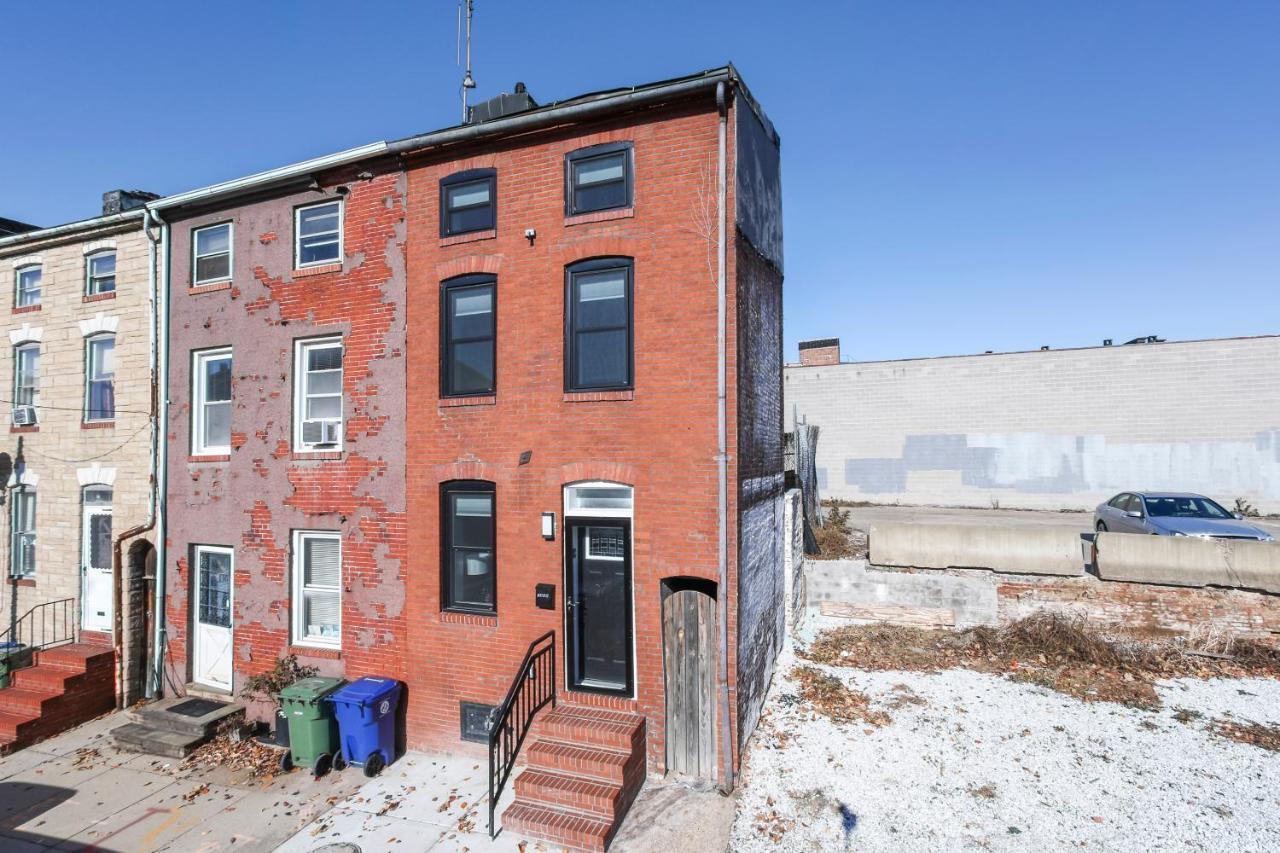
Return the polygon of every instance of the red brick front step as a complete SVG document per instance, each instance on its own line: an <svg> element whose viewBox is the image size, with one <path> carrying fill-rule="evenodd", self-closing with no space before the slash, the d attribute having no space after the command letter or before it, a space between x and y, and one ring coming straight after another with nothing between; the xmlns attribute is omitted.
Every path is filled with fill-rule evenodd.
<svg viewBox="0 0 1280 853"><path fill-rule="evenodd" d="M527 749L528 767L515 779L515 803L502 815L503 828L581 850L605 851L644 781L645 759L644 718L634 714L563 706L538 720L535 740Z"/></svg>
<svg viewBox="0 0 1280 853"><path fill-rule="evenodd" d="M34 666L16 670L11 676L11 686L0 690L0 756L71 728L114 708L114 652L111 647L88 643L75 643L37 652Z"/></svg>

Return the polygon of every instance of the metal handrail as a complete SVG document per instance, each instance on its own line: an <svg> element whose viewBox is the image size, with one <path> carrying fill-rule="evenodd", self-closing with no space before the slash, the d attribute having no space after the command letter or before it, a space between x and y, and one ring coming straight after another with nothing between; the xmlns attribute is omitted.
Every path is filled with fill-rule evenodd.
<svg viewBox="0 0 1280 853"><path fill-rule="evenodd" d="M75 598L66 598L37 604L12 623L11 627L0 633L0 643L7 642L19 644L24 647L23 651L38 651L60 645L75 642L77 625Z"/></svg>
<svg viewBox="0 0 1280 853"><path fill-rule="evenodd" d="M498 799L504 789L535 714L549 702L554 708L556 701L555 631L548 631L531 643L503 702L492 711L487 723L489 743L489 832L491 839L496 837L495 826L495 812Z"/></svg>

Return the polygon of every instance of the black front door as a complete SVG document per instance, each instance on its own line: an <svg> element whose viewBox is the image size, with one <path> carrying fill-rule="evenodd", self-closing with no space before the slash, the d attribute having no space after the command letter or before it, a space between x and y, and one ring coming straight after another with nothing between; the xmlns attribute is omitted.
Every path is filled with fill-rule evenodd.
<svg viewBox="0 0 1280 853"><path fill-rule="evenodd" d="M567 521L566 552L566 648L570 686L575 689L629 695L632 687L630 525L628 520L613 519L583 520Z"/></svg>

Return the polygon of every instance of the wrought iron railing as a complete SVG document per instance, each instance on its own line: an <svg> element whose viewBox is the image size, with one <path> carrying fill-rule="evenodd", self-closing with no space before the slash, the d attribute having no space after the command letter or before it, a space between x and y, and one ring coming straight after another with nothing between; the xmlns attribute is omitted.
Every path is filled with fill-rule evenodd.
<svg viewBox="0 0 1280 853"><path fill-rule="evenodd" d="M23 660L29 661L31 653L75 641L78 623L74 598L67 598L47 602L34 606L21 616L14 620L10 626L0 633L0 644L11 643L22 646Z"/></svg>
<svg viewBox="0 0 1280 853"><path fill-rule="evenodd" d="M531 643L524 657L517 674L503 702L492 711L487 725L489 741L489 832L491 838L495 838L495 810L536 713L550 702L554 708L556 699L555 631L549 631Z"/></svg>

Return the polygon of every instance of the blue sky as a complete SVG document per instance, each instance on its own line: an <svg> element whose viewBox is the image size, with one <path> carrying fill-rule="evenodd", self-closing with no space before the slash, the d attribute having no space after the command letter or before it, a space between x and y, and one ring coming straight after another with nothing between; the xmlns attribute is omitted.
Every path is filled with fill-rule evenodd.
<svg viewBox="0 0 1280 853"><path fill-rule="evenodd" d="M656 0L641 3L477 0L475 71L484 98L521 80L542 100L673 76L733 60L783 135L786 254L786 341L789 360L801 338L840 336L846 358L871 359L1091 344L1152 333L1174 339L1280 333L1280 2L1124 2L731 2ZM117 186L171 193L371 141L454 124L458 113L454 2L89 3L45 0L11 4L4 14L4 105L0 112L0 215L48 225L96 214L100 192Z"/></svg>

